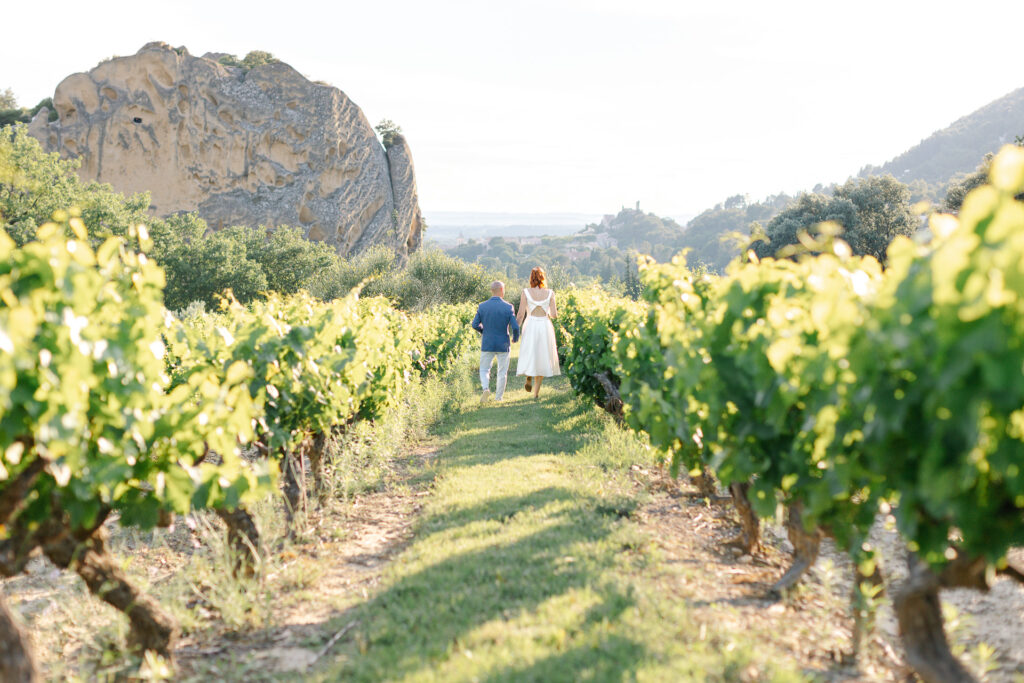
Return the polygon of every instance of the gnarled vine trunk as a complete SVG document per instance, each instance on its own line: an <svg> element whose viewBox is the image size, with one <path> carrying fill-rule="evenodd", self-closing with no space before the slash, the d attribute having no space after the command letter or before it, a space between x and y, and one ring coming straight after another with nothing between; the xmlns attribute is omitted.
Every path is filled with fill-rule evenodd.
<svg viewBox="0 0 1024 683"><path fill-rule="evenodd" d="M47 460L40 456L36 456L30 463L13 478L6 482L0 490L0 525L5 525L22 505L26 496L31 489L39 475L43 472L47 464Z"/></svg>
<svg viewBox="0 0 1024 683"><path fill-rule="evenodd" d="M894 607L898 621L900 637L906 653L908 663L925 683L968 683L975 680L950 651L944 628L939 592L942 587L969 587L987 589L984 574L984 562L960 558L951 562L939 576L913 553L908 553L909 575L894 597Z"/></svg>
<svg viewBox="0 0 1024 683"><path fill-rule="evenodd" d="M241 506L230 510L217 509L216 513L224 522L227 528L227 543L234 555L233 567L236 575L243 574L250 577L255 575L261 557L260 546L260 534L254 518L245 508Z"/></svg>
<svg viewBox="0 0 1024 683"><path fill-rule="evenodd" d="M168 658L172 656L172 648L177 636L177 625L174 619L151 597L143 593L131 583L118 562L108 551L106 545L107 532L101 526L81 541L69 532L45 544L42 550L57 567L74 569L82 578L92 593L114 607L126 614L130 622L129 647L144 650L152 650Z"/></svg>
<svg viewBox="0 0 1024 683"><path fill-rule="evenodd" d="M0 575L10 577L18 575L23 571L38 544L32 534L25 533L21 530L16 530L10 537L0 542Z"/></svg>
<svg viewBox="0 0 1024 683"><path fill-rule="evenodd" d="M760 548L760 522L747 497L750 486L749 482L730 484L729 489L731 495L740 520L741 529L739 534L725 543L740 548L744 553L752 554Z"/></svg>
<svg viewBox="0 0 1024 683"><path fill-rule="evenodd" d="M294 528L296 517L300 512L305 512L306 506L305 478L303 464L303 446L295 450L285 449L282 464L283 477L282 486L286 501L286 513L290 532L294 532Z"/></svg>
<svg viewBox="0 0 1024 683"><path fill-rule="evenodd" d="M317 502L322 505L326 499L327 493L327 487L324 473L326 456L327 456L328 438L327 434L323 432L317 432L314 436L308 451L311 475L312 475L314 492L317 498Z"/></svg>
<svg viewBox="0 0 1024 683"><path fill-rule="evenodd" d="M604 403L599 403L603 409L621 421L623 417L624 404L618 388L606 372L594 373L595 379L600 383L605 393L605 399Z"/></svg>
<svg viewBox="0 0 1024 683"><path fill-rule="evenodd" d="M700 474L690 477L693 483L702 497L712 499L718 495L718 484L710 468L704 466Z"/></svg>
<svg viewBox="0 0 1024 683"><path fill-rule="evenodd" d="M819 554L822 533L817 528L809 532L805 529L802 518L802 504L797 502L788 506L787 513L787 535L793 547L793 561L790 566L780 579L771 588L768 594L778 597L794 586L815 563Z"/></svg>

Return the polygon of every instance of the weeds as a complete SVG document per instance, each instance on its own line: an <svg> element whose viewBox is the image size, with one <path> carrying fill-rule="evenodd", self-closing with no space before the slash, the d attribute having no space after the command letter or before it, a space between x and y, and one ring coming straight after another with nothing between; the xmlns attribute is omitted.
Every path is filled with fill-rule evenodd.
<svg viewBox="0 0 1024 683"><path fill-rule="evenodd" d="M970 640L975 628L975 621L972 616L963 612L948 602L942 602L942 611L953 654L964 662L973 675L982 680L986 680L986 674L999 669L999 664L996 650L985 642L979 642L971 649L966 644Z"/></svg>
<svg viewBox="0 0 1024 683"><path fill-rule="evenodd" d="M311 498L309 511L299 519L302 531L289 538L283 502L279 497L268 498L249 508L260 531L262 549L254 576L237 575L235 552L227 542L224 526L215 514L203 511L178 520L171 528L142 532L137 529L114 527L111 546L134 581L161 602L178 620L185 637L208 643L220 637L244 634L249 641L271 631L290 607L316 599L310 593L323 577L326 566L316 550L323 538L334 539L345 536L344 526L320 528L320 524L356 496L395 484L395 472L414 443L426 439L435 424L459 411L471 393L472 359L462 359L447 376L414 381L403 402L379 423L357 423L330 442L323 510ZM166 660L133 656L126 651L127 621L124 615L98 603L75 576L61 575L55 585L41 565L37 565L40 578L26 577L26 581L37 583L46 614L33 619L32 632L47 667L47 677L68 680L164 680L173 675Z"/></svg>

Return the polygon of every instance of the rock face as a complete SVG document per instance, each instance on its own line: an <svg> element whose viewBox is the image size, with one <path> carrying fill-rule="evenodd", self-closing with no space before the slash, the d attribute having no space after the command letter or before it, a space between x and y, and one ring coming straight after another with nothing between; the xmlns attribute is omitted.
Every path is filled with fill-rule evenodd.
<svg viewBox="0 0 1024 683"><path fill-rule="evenodd" d="M214 229L230 225L301 225L311 239L329 242L343 255L383 242L404 256L419 247L422 225L411 156L405 138L398 138L386 154L362 111L340 89L311 82L281 61L249 69L221 65L211 55L196 57L162 43L148 43L134 56L111 59L87 73L73 74L58 85L53 100L59 119L48 124L45 109L31 122L29 130L48 151L82 159L79 173L83 180L106 182L122 193L151 192L151 209L157 216L196 210Z"/></svg>
<svg viewBox="0 0 1024 683"><path fill-rule="evenodd" d="M403 135L395 135L387 152L387 157L390 173L390 180L395 204L397 225L402 226L410 226L406 246L409 254L420 246L423 229L423 221L418 202L418 195L411 153L407 142Z"/></svg>

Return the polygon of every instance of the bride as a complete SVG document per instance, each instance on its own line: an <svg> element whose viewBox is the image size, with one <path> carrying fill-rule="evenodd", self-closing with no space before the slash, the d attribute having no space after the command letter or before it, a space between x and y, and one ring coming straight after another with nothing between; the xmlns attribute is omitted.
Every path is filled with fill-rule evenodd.
<svg viewBox="0 0 1024 683"><path fill-rule="evenodd" d="M560 374L554 329L551 320L558 316L553 291L546 288L546 276L544 270L538 266L532 269L530 276L530 286L523 291L518 309L517 319L522 328L520 343L520 351L517 366L517 375L526 375L526 390L530 391L532 386L534 398L538 400L542 379Z"/></svg>

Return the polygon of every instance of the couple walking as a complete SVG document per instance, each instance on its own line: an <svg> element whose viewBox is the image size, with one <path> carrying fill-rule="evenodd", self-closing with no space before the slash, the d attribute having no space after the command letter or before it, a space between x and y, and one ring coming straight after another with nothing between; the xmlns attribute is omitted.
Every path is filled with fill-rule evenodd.
<svg viewBox="0 0 1024 683"><path fill-rule="evenodd" d="M553 292L546 287L546 277L542 268L534 267L530 275L530 286L523 290L517 316L511 304L503 299L505 290L504 283L497 281L491 284L492 298L479 305L471 326L482 334L480 372L482 390L481 403L490 399L489 384L490 367L496 358L498 363L495 399L501 401L505 390L510 351L510 330L512 343L519 341L522 328L522 339L516 375L526 377L526 391L532 390L535 399L539 398L539 392L543 378L560 374L554 329L551 322L557 315Z"/></svg>

